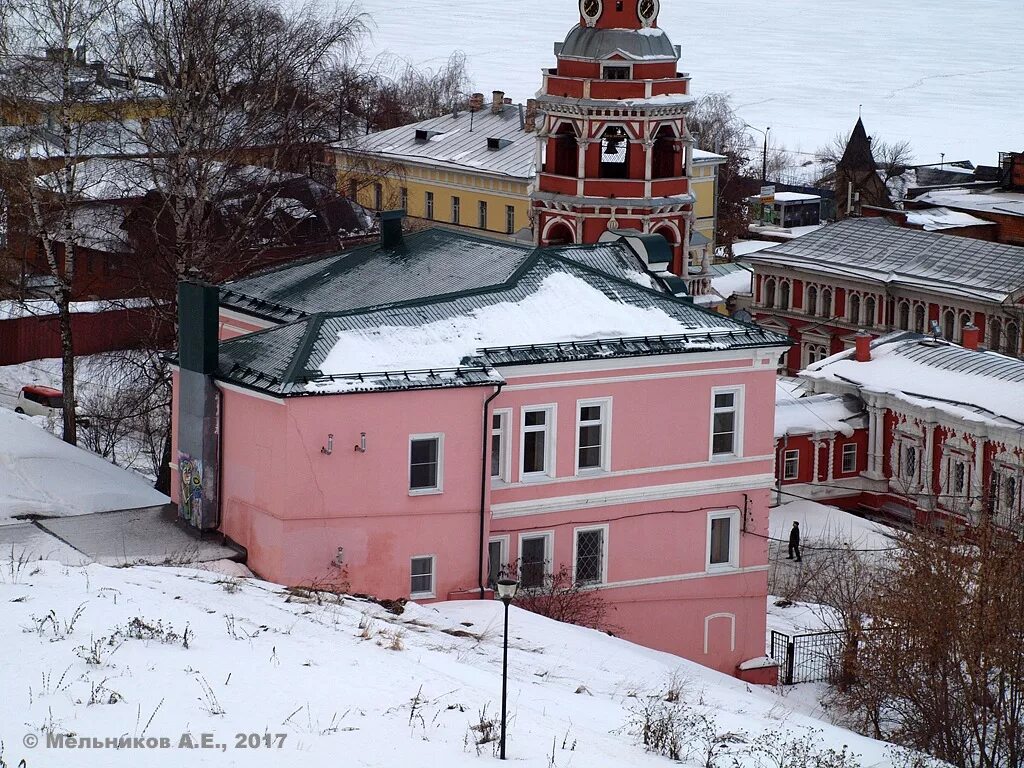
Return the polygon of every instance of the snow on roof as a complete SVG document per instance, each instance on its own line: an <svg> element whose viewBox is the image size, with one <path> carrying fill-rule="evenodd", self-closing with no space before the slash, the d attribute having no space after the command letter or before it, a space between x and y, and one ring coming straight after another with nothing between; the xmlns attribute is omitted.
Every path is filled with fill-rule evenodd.
<svg viewBox="0 0 1024 768"><path fill-rule="evenodd" d="M966 213L942 207L928 209L912 210L906 210L906 217L908 225L920 226L926 231L937 231L947 229L971 226L995 225L995 223L981 219Z"/></svg>
<svg viewBox="0 0 1024 768"><path fill-rule="evenodd" d="M738 257L744 255L767 249L778 244L774 241L750 240L740 240L734 242L732 246L734 255Z"/></svg>
<svg viewBox="0 0 1024 768"><path fill-rule="evenodd" d="M564 272L551 274L544 278L538 290L518 302L505 302L489 305L423 325L398 327L390 326L340 331L335 344L319 368L325 376L370 371L374 372L456 368L482 348L640 336L674 335L688 331L687 326L659 309L638 307L614 300L579 277ZM728 323L723 322L723 330L728 330Z"/></svg>
<svg viewBox="0 0 1024 768"><path fill-rule="evenodd" d="M162 505L170 500L153 489L143 477L113 465L93 453L66 443L47 432L29 418L4 409L0 409L0 495L0 525L17 515L70 516L106 511Z"/></svg>
<svg viewBox="0 0 1024 768"><path fill-rule="evenodd" d="M929 203L934 205L1007 215L1024 216L1024 193L995 190L968 190L955 189L932 190L915 199L920 202Z"/></svg>
<svg viewBox="0 0 1024 768"><path fill-rule="evenodd" d="M711 282L712 289L725 299L737 293L749 294L752 290L753 273L747 269L742 267L730 272L712 277Z"/></svg>
<svg viewBox="0 0 1024 768"><path fill-rule="evenodd" d="M728 158L724 155L719 154L695 148L692 151L692 158L695 163L718 163L725 162Z"/></svg>
<svg viewBox="0 0 1024 768"><path fill-rule="evenodd" d="M860 280L874 284L900 286L935 293L1002 302L1011 294L1024 288L1024 248L964 237L899 227L882 217L850 218L825 226L812 234L742 257L746 262Z"/></svg>
<svg viewBox="0 0 1024 768"><path fill-rule="evenodd" d="M877 340L872 344L870 362L856 362L851 349L813 365L800 374L804 379L831 381L854 385L866 391L886 393L913 405L934 408L962 420L1013 426L1024 425L1024 361L989 351L966 349L958 345L914 334L896 333Z"/></svg>
<svg viewBox="0 0 1024 768"><path fill-rule="evenodd" d="M776 203L801 202L820 201L822 196L810 194L794 192L776 192L774 196Z"/></svg>
<svg viewBox="0 0 1024 768"><path fill-rule="evenodd" d="M863 408L856 398L833 394L821 394L796 397L777 388L775 420L775 438L787 435L808 435L822 432L840 434L846 437L853 436L855 428L864 427Z"/></svg>
<svg viewBox="0 0 1024 768"><path fill-rule="evenodd" d="M58 307L52 300L40 299L28 299L23 301L15 300L0 300L0 321L33 317L44 317L53 316L58 313ZM151 303L150 299L140 298L132 299L113 299L93 301L70 302L70 310L72 314L94 314L125 309L149 307Z"/></svg>
<svg viewBox="0 0 1024 768"><path fill-rule="evenodd" d="M366 135L353 141L335 144L334 148L340 151L380 157L400 162L408 161L454 169L461 168L495 174L527 181L533 178L537 137L535 133L525 131L520 120L522 106L506 105L495 115L488 104L483 109L475 112L467 111L442 116ZM487 140L491 138L508 140L509 144L499 149L491 149ZM426 140L418 139L418 135L431 137Z"/></svg>

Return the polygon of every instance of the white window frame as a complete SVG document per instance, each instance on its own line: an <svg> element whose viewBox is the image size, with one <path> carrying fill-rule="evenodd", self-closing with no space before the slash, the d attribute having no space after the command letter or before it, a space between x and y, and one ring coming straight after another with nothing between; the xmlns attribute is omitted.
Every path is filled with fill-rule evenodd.
<svg viewBox="0 0 1024 768"><path fill-rule="evenodd" d="M851 474L857 472L858 458L857 443L847 443L842 446L841 461L841 470L843 474ZM847 467L847 458L850 456L854 457L852 459L853 466L849 470Z"/></svg>
<svg viewBox="0 0 1024 768"><path fill-rule="evenodd" d="M612 397L581 399L576 401L575 449L574 456L574 472L576 476L598 474L611 471L611 429ZM598 467L580 467L580 430L583 425L591 426L599 423L601 430L600 463ZM601 407L601 419L597 422L591 421L581 422L580 413L584 407L596 407Z"/></svg>
<svg viewBox="0 0 1024 768"><path fill-rule="evenodd" d="M831 355L828 342L810 341L806 341L802 343L803 351L803 367L806 368L813 364L825 359Z"/></svg>
<svg viewBox="0 0 1024 768"><path fill-rule="evenodd" d="M515 206L507 205L506 208L506 234L515 234L516 216L516 211Z"/></svg>
<svg viewBox="0 0 1024 768"><path fill-rule="evenodd" d="M725 510L709 513L707 519L705 565L706 563L706 571L710 573L736 570L739 566L740 514L738 510ZM713 521L718 519L730 519L730 557L727 563L711 564L712 531Z"/></svg>
<svg viewBox="0 0 1024 768"><path fill-rule="evenodd" d="M521 481L527 482L557 478L556 471L557 409L557 404L549 403L522 406L520 410L519 476ZM525 472L525 439L527 432L542 431L534 427L526 427L526 413L536 411L547 411L544 429L546 433L545 446L545 470L541 472Z"/></svg>
<svg viewBox="0 0 1024 768"><path fill-rule="evenodd" d="M601 79L604 80L608 79L605 75L607 69L612 69L619 70L623 69L627 70L628 77L623 80L628 81L634 80L634 71L633 66L631 63L620 60L616 60L611 62L602 63L601 68ZM622 80L621 78L616 78L616 80Z"/></svg>
<svg viewBox="0 0 1024 768"><path fill-rule="evenodd" d="M513 409L509 408L502 408L492 410L492 424L494 417L501 417L499 459L500 467L498 475L491 475L492 484L499 483L509 483L511 479L511 432ZM494 430L492 426L491 437L493 438Z"/></svg>
<svg viewBox="0 0 1024 768"><path fill-rule="evenodd" d="M454 194L451 198L451 223L458 225L460 224L461 214L461 197Z"/></svg>
<svg viewBox="0 0 1024 768"><path fill-rule="evenodd" d="M437 580L437 557L433 554L423 554L421 555L415 555L410 558L410 590L409 594L411 600L431 599L436 598ZM414 560L430 559L431 563L431 590L428 592L413 592L411 588L412 586L412 564Z"/></svg>
<svg viewBox="0 0 1024 768"><path fill-rule="evenodd" d="M601 573L599 581L585 583L580 586L596 586L608 583L608 578L609 524L601 524L575 527L573 531L572 576L573 585L577 583L577 571L578 537L580 533L602 531L601 568Z"/></svg>
<svg viewBox="0 0 1024 768"><path fill-rule="evenodd" d="M427 220L435 221L435 197L433 191L426 191L424 197L424 215Z"/></svg>
<svg viewBox="0 0 1024 768"><path fill-rule="evenodd" d="M522 580L523 558L523 546L524 540L530 539L541 538L545 539L544 560L546 566L549 570L545 571L544 576L550 575L550 570L553 566L554 538L554 530L546 530L542 531L537 531L521 532L518 536L518 545L517 568L519 579ZM532 587L522 587L525 589L535 589Z"/></svg>
<svg viewBox="0 0 1024 768"><path fill-rule="evenodd" d="M499 556L501 561L500 565L503 567L507 566L509 561L510 534L504 534L490 537L488 541L488 579L490 575L490 562L489 558L490 550L490 545L494 543L499 543L501 552Z"/></svg>
<svg viewBox="0 0 1024 768"><path fill-rule="evenodd" d="M421 434L411 434L408 441L407 458L407 475L409 488L408 492L410 496L443 494L444 478L444 433L423 433ZM438 443L438 452L436 485L429 488L419 488L415 489L411 488L412 456L412 445L414 441L436 439Z"/></svg>
<svg viewBox="0 0 1024 768"><path fill-rule="evenodd" d="M795 480L799 478L800 451L797 449L784 450L783 461L783 480ZM795 469L791 475L789 471L789 460L791 456L795 458Z"/></svg>
<svg viewBox="0 0 1024 768"><path fill-rule="evenodd" d="M487 230L489 221L489 207L486 200L479 200L477 207L477 219L478 229Z"/></svg>
<svg viewBox="0 0 1024 768"><path fill-rule="evenodd" d="M742 458L743 454L744 390L744 386L731 386L713 387L711 391L710 408L709 439L709 461L725 461ZM735 395L734 402L732 409L735 413L733 450L728 453L715 454L714 449L714 414L727 409L717 409L715 405L716 395L731 393Z"/></svg>

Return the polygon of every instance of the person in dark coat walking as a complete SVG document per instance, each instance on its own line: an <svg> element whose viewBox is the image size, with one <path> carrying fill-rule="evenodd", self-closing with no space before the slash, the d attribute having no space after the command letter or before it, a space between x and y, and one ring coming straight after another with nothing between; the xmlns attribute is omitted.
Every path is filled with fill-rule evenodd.
<svg viewBox="0 0 1024 768"><path fill-rule="evenodd" d="M799 523L794 521L789 537L788 554L787 559L793 560L794 559L798 562L802 561L800 550L800 536Z"/></svg>

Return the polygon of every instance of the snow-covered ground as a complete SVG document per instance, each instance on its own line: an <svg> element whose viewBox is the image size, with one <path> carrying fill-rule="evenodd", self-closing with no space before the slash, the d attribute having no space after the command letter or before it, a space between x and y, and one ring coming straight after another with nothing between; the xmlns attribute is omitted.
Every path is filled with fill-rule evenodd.
<svg viewBox="0 0 1024 768"><path fill-rule="evenodd" d="M892 548L893 544L888 535L892 530L885 526L865 519L838 508L808 500L795 500L772 508L770 512L770 537L783 542L787 541L793 522L799 522L802 543L809 545L819 542L865 550L884 550Z"/></svg>
<svg viewBox="0 0 1024 768"><path fill-rule="evenodd" d="M68 445L35 423L42 417L28 418L0 408L0 525L11 523L16 515L39 515L49 517L73 516L95 512L160 505L168 501L167 497L155 491L144 478L132 472L116 467L97 455L83 449Z"/></svg>
<svg viewBox="0 0 1024 768"><path fill-rule="evenodd" d="M0 562L0 603L7 607L0 628L0 673L5 685L0 707L0 737L9 766L26 757L31 768L210 765L397 766L401 765L476 766L492 762L495 743L478 744L481 720L491 722L500 715L502 606L495 602L443 603L433 607L408 606L400 617L371 604L347 598L341 605L296 599L274 584L185 569L72 567L33 562L20 568ZM509 756L517 766L668 766L668 760L644 753L627 731L631 712L648 692L662 691L673 675L684 681L683 700L714 718L715 732L735 734L730 748L741 753L750 739L767 732L774 741L810 734L816 748L849 746L865 766L891 765L886 746L802 714L798 700L754 687L673 656L646 649L590 630L559 624L512 607L510 621ZM171 749L45 749L46 733L92 739L169 739ZM198 745L206 732L220 748L180 751L183 733Z"/></svg>
<svg viewBox="0 0 1024 768"><path fill-rule="evenodd" d="M665 0L658 23L683 50L682 69L692 74L694 92L721 91L730 93L741 117L760 129L770 126L772 136L791 150L812 152L837 134L851 129L860 111L871 134L890 140L909 139L919 162L959 159L994 165L999 151L1019 150L1024 100L1017 97L1024 67L1013 35L1005 33L1024 22L1024 5L1018 0L929 0L904 4L885 0L787 0L771 4L750 0ZM540 68L553 66L552 42L561 41L580 16L574 0L520 0L516 2L485 0L360 0L361 7L372 15L376 30L367 55L388 52L419 65L438 66L456 49L466 53L470 75L479 91L503 90L518 101L530 97L540 86Z"/></svg>

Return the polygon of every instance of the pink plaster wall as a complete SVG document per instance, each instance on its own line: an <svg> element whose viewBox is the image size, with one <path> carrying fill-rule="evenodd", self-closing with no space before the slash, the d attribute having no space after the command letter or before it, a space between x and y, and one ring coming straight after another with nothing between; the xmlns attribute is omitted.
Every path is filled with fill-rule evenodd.
<svg viewBox="0 0 1024 768"><path fill-rule="evenodd" d="M752 358L741 353L731 360L686 358L623 360L597 370L513 368L503 371L509 383L491 407L511 409L512 481L487 490L487 537L508 535L512 561L517 556L519 535L532 530L553 531L553 563L572 563L575 526L608 524L608 586L602 591L613 609L611 619L627 638L734 673L737 663L764 654L768 491L761 476L773 473L774 363L750 370ZM307 397L275 401L232 388L223 390L222 530L249 551L249 566L261 576L286 584L347 580L352 591L393 598L409 596L410 557L435 555L437 599L478 587L482 404L494 388L475 388ZM518 464L522 407L557 403L556 478L541 482L520 482ZM583 477L574 474L577 399L612 397L610 471ZM712 387L743 386L742 457L729 460L709 460ZM444 493L412 497L408 490L408 451L410 434L444 432ZM740 535L737 568L707 573L708 514L712 511L745 509L747 533ZM562 511L506 515L509 505L543 503L566 496L581 496ZM614 501L615 492L641 493L631 504ZM333 455L322 454L329 432L335 434ZM367 432L367 453L354 451L362 432ZM332 564L342 546L344 571ZM643 498L653 488L667 498ZM664 487L690 483L681 490Z"/></svg>
<svg viewBox="0 0 1024 768"><path fill-rule="evenodd" d="M436 594L443 599L449 592L478 587L482 402L494 390L490 387L298 398L275 402L230 390L223 393L224 432L222 494L224 532L248 549L250 566L262 576L288 585L346 578L353 591L391 598L409 596L410 558L429 554L437 557ZM411 495L408 489L409 435L444 432L443 494ZM333 563L339 547L343 548L344 577ZM330 432L335 435L332 455L321 453ZM366 431L367 453L353 450Z"/></svg>

